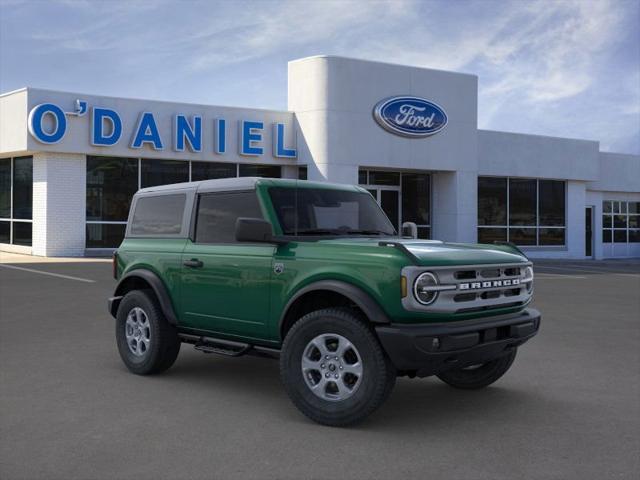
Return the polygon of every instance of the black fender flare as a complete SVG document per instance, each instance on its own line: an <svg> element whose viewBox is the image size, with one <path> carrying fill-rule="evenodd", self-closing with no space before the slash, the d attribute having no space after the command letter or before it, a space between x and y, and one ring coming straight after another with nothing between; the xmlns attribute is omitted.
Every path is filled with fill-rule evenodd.
<svg viewBox="0 0 640 480"><path fill-rule="evenodd" d="M151 271L144 269L135 269L124 275L117 284L113 297L109 301L109 310L112 316L116 317L119 304L125 293L124 285L133 278L137 278L142 280L149 284L154 292L159 303L162 311L169 323L173 325L178 324L174 309L170 297L164 284L157 274Z"/></svg>
<svg viewBox="0 0 640 480"><path fill-rule="evenodd" d="M321 280L312 283L298 290L288 301L284 308L279 320L279 331L282 331L284 321L290 308L299 298L308 293L313 291L326 290L338 293L348 298L359 307L372 323L381 324L386 324L391 323L387 315L377 302L367 293L360 288L347 282L336 280Z"/></svg>

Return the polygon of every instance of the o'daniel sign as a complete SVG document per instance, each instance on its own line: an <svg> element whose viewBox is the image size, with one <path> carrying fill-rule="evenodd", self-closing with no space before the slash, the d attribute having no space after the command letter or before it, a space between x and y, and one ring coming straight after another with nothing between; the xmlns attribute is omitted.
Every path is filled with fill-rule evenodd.
<svg viewBox="0 0 640 480"><path fill-rule="evenodd" d="M377 123L386 130L397 135L412 138L420 138L430 136L439 132L446 126L448 119L444 110L435 103L418 97L408 96L397 96L383 99L375 106L373 114Z"/></svg>
<svg viewBox="0 0 640 480"><path fill-rule="evenodd" d="M207 147L216 154L225 154L229 148L227 140L230 128L235 128L223 117L207 119L201 115L171 114L172 129L160 129L159 114L152 111L144 111L138 112L136 123L127 124L117 109L94 105L84 100L76 99L73 111L65 111L60 105L50 102L40 103L31 109L28 118L28 132L40 143L50 145L60 143L71 128L70 118L88 117L90 135L89 143L92 147L113 148L121 142L131 149L147 148L158 151L170 149L175 152L203 152ZM237 120L238 154L245 156L261 156L265 154L265 129L271 127L272 153L275 158L295 159L298 155L295 146L286 144L286 129L292 127L280 121L266 123L264 118L260 120Z"/></svg>

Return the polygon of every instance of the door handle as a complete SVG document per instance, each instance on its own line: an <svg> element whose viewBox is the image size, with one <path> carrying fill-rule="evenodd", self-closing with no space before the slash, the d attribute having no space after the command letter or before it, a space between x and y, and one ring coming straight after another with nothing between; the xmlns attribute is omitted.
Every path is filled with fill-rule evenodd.
<svg viewBox="0 0 640 480"><path fill-rule="evenodd" d="M187 267L194 268L200 268L204 266L203 262L197 259L190 259L192 260L187 260L183 262L183 265Z"/></svg>

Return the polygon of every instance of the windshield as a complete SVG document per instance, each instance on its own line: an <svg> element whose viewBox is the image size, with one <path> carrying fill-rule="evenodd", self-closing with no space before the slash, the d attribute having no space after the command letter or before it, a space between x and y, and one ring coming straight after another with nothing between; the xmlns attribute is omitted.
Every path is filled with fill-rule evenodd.
<svg viewBox="0 0 640 480"><path fill-rule="evenodd" d="M380 235L391 236L396 235L396 231L384 213L373 198L367 193L317 188L294 188L274 187L269 189L271 199L284 235Z"/></svg>

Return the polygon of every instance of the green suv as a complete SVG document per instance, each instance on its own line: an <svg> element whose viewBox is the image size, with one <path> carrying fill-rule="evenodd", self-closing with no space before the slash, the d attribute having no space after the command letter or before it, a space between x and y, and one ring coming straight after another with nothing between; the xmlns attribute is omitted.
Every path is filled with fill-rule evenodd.
<svg viewBox="0 0 640 480"><path fill-rule="evenodd" d="M368 191L356 186L280 179L234 178L143 188L134 196L124 241L114 255L114 275L119 281L107 308L116 319L116 341L122 360L131 372L142 375L160 373L173 365L183 342L203 352L235 356L250 354L279 358L282 382L293 403L313 421L338 427L362 420L380 406L391 393L397 376L422 377L434 375L453 387L468 389L482 388L498 380L512 365L518 347L538 332L540 313L528 307L533 291L532 263L512 245L462 245L400 236ZM415 225L407 224L404 230L414 233Z"/></svg>

